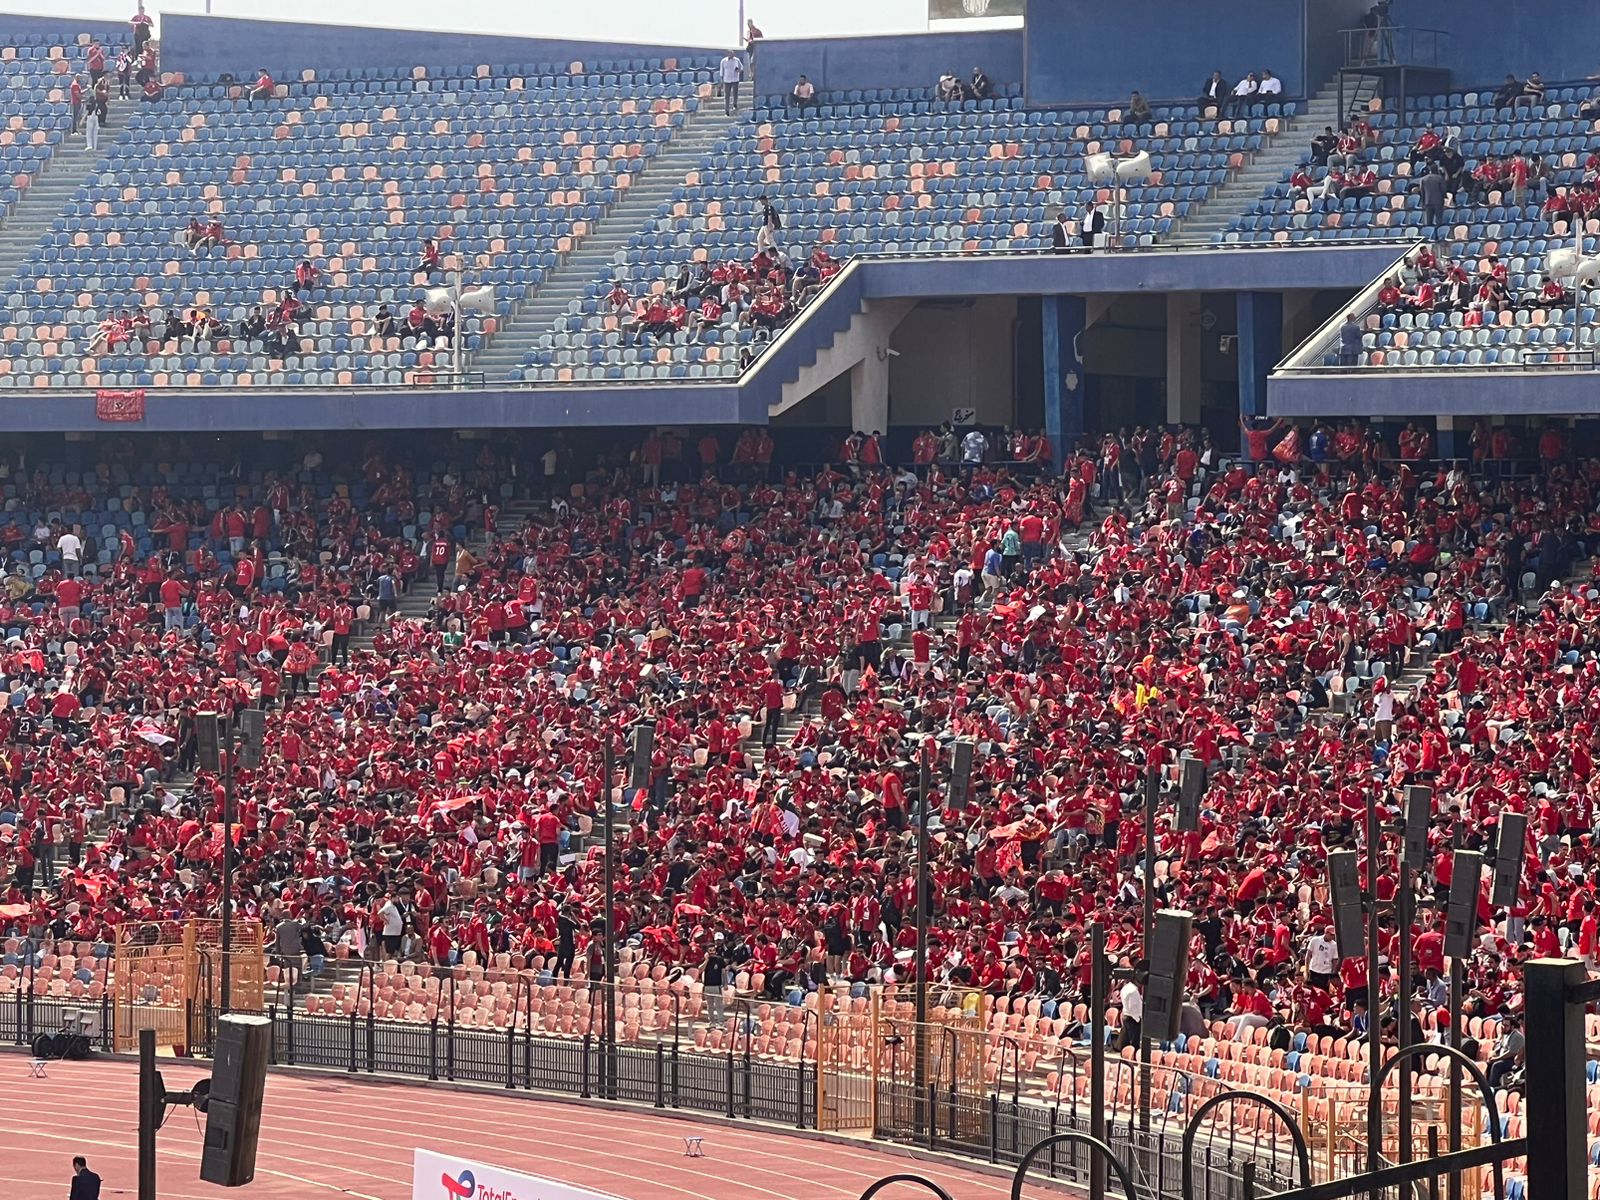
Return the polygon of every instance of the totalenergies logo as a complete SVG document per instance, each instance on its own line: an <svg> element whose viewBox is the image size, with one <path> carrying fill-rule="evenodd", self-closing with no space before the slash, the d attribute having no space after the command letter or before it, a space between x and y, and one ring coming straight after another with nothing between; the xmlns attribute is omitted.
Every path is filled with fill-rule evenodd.
<svg viewBox="0 0 1600 1200"><path fill-rule="evenodd" d="M500 1189L485 1185L480 1189L472 1170L463 1170L454 1178L449 1172L442 1173L441 1182L446 1200L521 1200L516 1193L508 1189Z"/></svg>

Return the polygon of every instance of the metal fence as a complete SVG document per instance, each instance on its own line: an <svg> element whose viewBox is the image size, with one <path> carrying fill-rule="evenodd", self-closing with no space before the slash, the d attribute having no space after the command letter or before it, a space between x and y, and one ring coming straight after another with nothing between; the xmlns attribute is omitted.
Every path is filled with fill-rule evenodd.
<svg viewBox="0 0 1600 1200"><path fill-rule="evenodd" d="M383 1020L368 1015L324 1016L268 1005L273 1025L272 1060L275 1065L495 1086L513 1091L554 1093L759 1120L805 1129L817 1129L815 1064L758 1057L744 1038L715 1053L673 1037L651 1044L608 1045L598 1034L567 1038L536 1034L527 1021L505 1030L465 1027L445 1017L423 1023ZM1054 1101L1027 1098L1008 1086L978 1094L953 1088L917 1087L908 1077L891 1073L878 1078L874 1135L994 1162L1017 1165L1034 1147L1059 1134L1091 1132L1089 1108L1072 1092ZM1229 1126L1208 1131L1190 1154L1194 1175L1190 1200L1247 1200L1291 1187L1289 1137L1241 1133ZM1146 1200L1175 1200L1183 1194L1183 1114L1156 1111L1148 1128L1141 1126L1135 1109L1111 1105L1106 1115L1105 1139ZM91 1017L93 1050L111 1051L114 1015L109 998L93 1004L18 991L0 1001L0 1043L30 1045L63 1029L73 1014ZM1083 1145L1053 1144L1035 1158L1031 1171L1059 1180L1089 1184L1093 1158ZM206 1012L196 1027L214 1028L215 1012ZM208 1053L209 1039L188 1049L198 1057Z"/></svg>

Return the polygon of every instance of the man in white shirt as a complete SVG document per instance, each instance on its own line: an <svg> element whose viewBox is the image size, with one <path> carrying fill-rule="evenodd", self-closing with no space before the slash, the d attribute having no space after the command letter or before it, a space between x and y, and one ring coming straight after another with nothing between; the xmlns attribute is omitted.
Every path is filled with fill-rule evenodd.
<svg viewBox="0 0 1600 1200"><path fill-rule="evenodd" d="M1236 84L1232 92L1228 115L1237 116L1248 112L1248 107L1255 98L1259 90L1259 81L1255 73L1250 73Z"/></svg>
<svg viewBox="0 0 1600 1200"><path fill-rule="evenodd" d="M1123 985L1120 992L1120 1000L1122 1015L1116 1046L1117 1051L1129 1046L1139 1046L1143 1009L1143 997L1140 984L1143 978L1142 972L1138 979L1130 980Z"/></svg>
<svg viewBox="0 0 1600 1200"><path fill-rule="evenodd" d="M722 84L725 103L725 113L730 116L734 114L739 104L739 86L744 74L744 63L735 51L731 51L721 60L718 76Z"/></svg>
<svg viewBox="0 0 1600 1200"><path fill-rule="evenodd" d="M1282 95L1282 81L1269 70L1263 70L1257 92L1258 96L1265 98L1270 97L1274 100Z"/></svg>
<svg viewBox="0 0 1600 1200"><path fill-rule="evenodd" d="M56 547L62 558L62 567L65 575L76 576L80 574L83 542L77 531L79 527L75 525L72 529L61 534L57 541Z"/></svg>
<svg viewBox="0 0 1600 1200"><path fill-rule="evenodd" d="M1307 942L1307 959L1308 981L1312 986L1326 989L1331 983L1337 971L1339 956L1333 926L1327 926L1312 936Z"/></svg>
<svg viewBox="0 0 1600 1200"><path fill-rule="evenodd" d="M398 959L401 954L404 920L402 912L392 895L388 895L377 913L381 924L381 933L382 943L378 959L389 958Z"/></svg>

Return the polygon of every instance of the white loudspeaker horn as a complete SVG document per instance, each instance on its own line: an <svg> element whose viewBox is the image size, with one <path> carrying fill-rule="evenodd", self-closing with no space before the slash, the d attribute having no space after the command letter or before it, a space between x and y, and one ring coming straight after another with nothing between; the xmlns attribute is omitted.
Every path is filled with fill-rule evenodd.
<svg viewBox="0 0 1600 1200"><path fill-rule="evenodd" d="M1151 158L1148 152L1142 151L1132 157L1119 161L1116 165L1116 176L1123 184L1148 182L1152 175L1152 167Z"/></svg>
<svg viewBox="0 0 1600 1200"><path fill-rule="evenodd" d="M446 288L432 288L427 290L424 297L424 308L430 315L439 316L449 313L452 309L451 291Z"/></svg>
<svg viewBox="0 0 1600 1200"><path fill-rule="evenodd" d="M479 287L463 290L459 301L462 311L485 312L492 311L495 303L495 293L492 285L485 285Z"/></svg>
<svg viewBox="0 0 1600 1200"><path fill-rule="evenodd" d="M1600 256L1584 257L1573 246L1564 246L1549 252L1546 259L1546 272L1552 279L1565 282L1574 282L1588 286L1600 281Z"/></svg>
<svg viewBox="0 0 1600 1200"><path fill-rule="evenodd" d="M1084 169L1089 181L1093 183L1108 183L1113 181L1115 177L1115 170L1111 154L1101 152L1086 156L1084 160Z"/></svg>

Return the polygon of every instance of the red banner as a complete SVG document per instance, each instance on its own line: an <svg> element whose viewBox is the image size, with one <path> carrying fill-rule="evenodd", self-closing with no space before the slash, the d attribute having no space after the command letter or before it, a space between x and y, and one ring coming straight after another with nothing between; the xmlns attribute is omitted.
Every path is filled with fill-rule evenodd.
<svg viewBox="0 0 1600 1200"><path fill-rule="evenodd" d="M129 390L101 390L96 392L96 415L98 420L112 422L127 422L142 421L145 416L146 392L142 389Z"/></svg>

